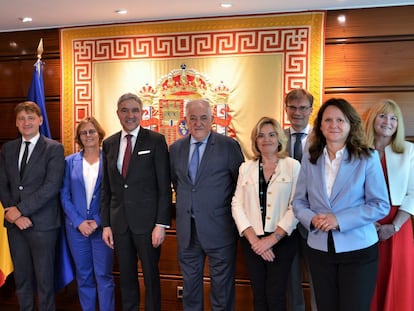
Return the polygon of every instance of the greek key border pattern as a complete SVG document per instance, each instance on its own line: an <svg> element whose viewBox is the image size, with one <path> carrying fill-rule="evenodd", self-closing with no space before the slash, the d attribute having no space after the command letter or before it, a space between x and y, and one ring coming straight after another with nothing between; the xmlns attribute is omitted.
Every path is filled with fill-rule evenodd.
<svg viewBox="0 0 414 311"><path fill-rule="evenodd" d="M187 33L145 36L115 37L73 40L74 92L75 124L92 111L92 70L94 62L152 58L164 59L169 58L208 57L221 55L272 54L283 54L283 71L285 93L294 88L300 87L307 88L310 36L310 27L303 26L286 28L257 29L242 31L234 31L199 33Z"/></svg>

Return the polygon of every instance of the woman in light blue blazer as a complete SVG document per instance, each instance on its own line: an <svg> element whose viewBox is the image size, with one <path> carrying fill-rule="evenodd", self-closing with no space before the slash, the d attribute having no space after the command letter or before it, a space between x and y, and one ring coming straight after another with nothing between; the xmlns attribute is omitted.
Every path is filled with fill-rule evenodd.
<svg viewBox="0 0 414 311"><path fill-rule="evenodd" d="M307 243L310 267L315 293L318 311L365 311L369 309L376 282L378 262L378 238L375 222L385 216L389 210L388 195L385 181L377 152L368 147L360 116L345 99L330 99L322 105L315 120L308 153L304 155L293 202L294 214L309 231Z"/></svg>
<svg viewBox="0 0 414 311"><path fill-rule="evenodd" d="M113 250L107 246L102 239L102 230L100 220L100 200L102 173L102 157L100 148L105 132L95 118L89 117L80 122L76 131L76 139L82 151L68 156L66 160L65 174L61 194L62 203L65 214L65 225L69 247L76 266L76 276L80 303L83 311L95 311L98 296L100 311L114 311L114 283L112 274L113 262Z"/></svg>

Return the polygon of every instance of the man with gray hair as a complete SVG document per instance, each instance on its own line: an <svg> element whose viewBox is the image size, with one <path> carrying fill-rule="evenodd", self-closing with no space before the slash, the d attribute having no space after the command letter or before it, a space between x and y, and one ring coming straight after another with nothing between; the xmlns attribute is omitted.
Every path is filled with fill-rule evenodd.
<svg viewBox="0 0 414 311"><path fill-rule="evenodd" d="M187 102L186 111L186 121L190 135L175 142L170 148L171 177L173 185L177 195L176 210L176 224L179 262L183 276L183 309L193 311L204 310L203 278L204 266L207 256L211 281L210 299L212 310L234 310L235 270L235 264L237 233L231 212L231 203L238 177L238 168L243 161L243 157L239 144L233 139L212 131L213 116L208 101L199 99Z"/></svg>
<svg viewBox="0 0 414 311"><path fill-rule="evenodd" d="M141 127L140 123L142 116L142 102L135 94L127 93L119 98L117 106L117 114L122 126L122 130L103 141L103 169L101 211L101 221L103 229L103 239L108 246L115 249L118 259L123 310L139 310L140 296L137 266L137 259L141 261L144 278L145 290L145 310L161 310L161 296L159 272L158 266L160 255L160 247L165 238L165 228L170 225L171 202L171 185L169 173L169 161L167 144L163 135Z"/></svg>

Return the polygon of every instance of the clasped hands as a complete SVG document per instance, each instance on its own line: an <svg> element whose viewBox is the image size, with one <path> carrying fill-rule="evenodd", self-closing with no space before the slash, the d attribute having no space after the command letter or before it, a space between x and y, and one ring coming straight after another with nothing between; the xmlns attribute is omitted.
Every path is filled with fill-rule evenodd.
<svg viewBox="0 0 414 311"><path fill-rule="evenodd" d="M84 220L78 227L78 229L80 232L84 237L88 237L95 232L98 227L98 226L95 220Z"/></svg>
<svg viewBox="0 0 414 311"><path fill-rule="evenodd" d="M319 214L313 217L311 222L315 229L327 232L331 230L338 230L338 228L339 224L334 214L329 213L327 214Z"/></svg>
<svg viewBox="0 0 414 311"><path fill-rule="evenodd" d="M262 257L262 259L266 261L271 262L275 259L275 255L272 249L272 247L278 242L273 234L261 238L257 237L257 239L255 239L251 245L252 250L258 255Z"/></svg>
<svg viewBox="0 0 414 311"><path fill-rule="evenodd" d="M395 229L393 224L386 224L382 225L378 223L375 223L376 229L377 229L378 237L380 241L384 241L392 237L395 233Z"/></svg>
<svg viewBox="0 0 414 311"><path fill-rule="evenodd" d="M16 225L20 230L24 230L33 226L33 225L29 217L23 216L22 214L16 206L12 206L4 209L5 215L4 213L4 218L9 222Z"/></svg>

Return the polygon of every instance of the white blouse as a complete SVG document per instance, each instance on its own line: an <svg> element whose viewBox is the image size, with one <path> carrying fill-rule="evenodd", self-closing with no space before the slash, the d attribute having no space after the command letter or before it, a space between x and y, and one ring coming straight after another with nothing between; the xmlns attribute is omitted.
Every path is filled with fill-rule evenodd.
<svg viewBox="0 0 414 311"><path fill-rule="evenodd" d="M99 165L100 161L99 160L96 162L92 164L90 164L87 160L83 159L83 176L85 184L85 188L87 203L87 210L89 211L91 202L95 187L99 171Z"/></svg>

